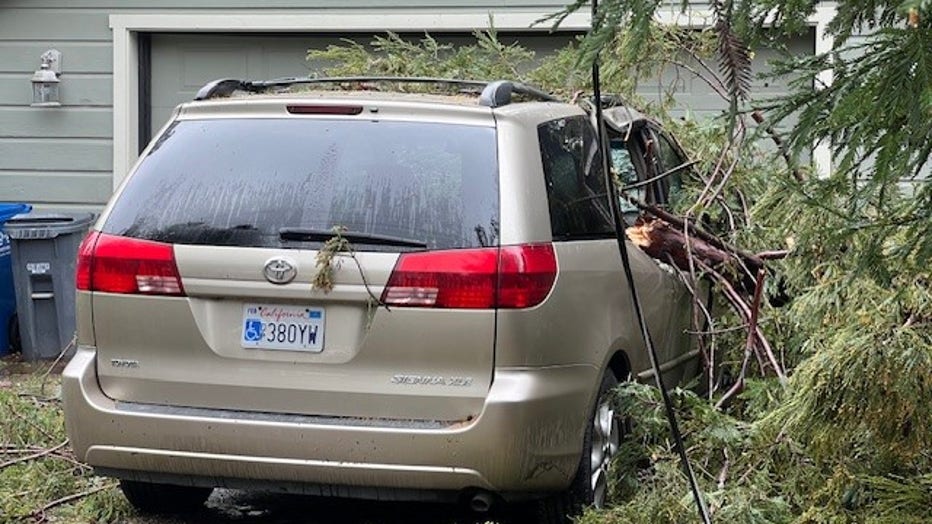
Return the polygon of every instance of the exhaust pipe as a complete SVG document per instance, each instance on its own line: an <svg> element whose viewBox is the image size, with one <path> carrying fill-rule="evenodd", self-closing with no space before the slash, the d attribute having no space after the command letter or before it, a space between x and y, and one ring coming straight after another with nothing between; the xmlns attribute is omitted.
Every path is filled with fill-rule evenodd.
<svg viewBox="0 0 932 524"><path fill-rule="evenodd" d="M478 491L469 499L469 507L473 512L480 513L487 513L491 508L494 501L493 497L490 493L483 491Z"/></svg>

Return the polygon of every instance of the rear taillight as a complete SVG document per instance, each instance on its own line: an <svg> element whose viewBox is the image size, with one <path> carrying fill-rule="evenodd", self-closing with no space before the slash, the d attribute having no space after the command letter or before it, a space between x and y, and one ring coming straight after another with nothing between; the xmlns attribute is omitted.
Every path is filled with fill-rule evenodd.
<svg viewBox="0 0 932 524"><path fill-rule="evenodd" d="M93 262L93 253L96 242L100 232L91 230L84 238L78 250L76 265L76 286L78 290L91 291L91 274Z"/></svg>
<svg viewBox="0 0 932 524"><path fill-rule="evenodd" d="M169 244L116 236L95 232L91 232L84 240L79 250L76 273L76 285L79 290L127 294L167 295L180 296L184 294L181 278L175 262L173 246Z"/></svg>
<svg viewBox="0 0 932 524"><path fill-rule="evenodd" d="M528 308L540 304L550 292L556 277L556 258L551 244L530 244L497 248L465 249L401 254L381 297L382 301L391 306L467 309L511 308Z"/></svg>
<svg viewBox="0 0 932 524"><path fill-rule="evenodd" d="M541 303L551 291L556 277L557 265L553 247L550 243L515 246L503 246L500 253L499 274L498 307L505 308L526 308L535 306Z"/></svg>

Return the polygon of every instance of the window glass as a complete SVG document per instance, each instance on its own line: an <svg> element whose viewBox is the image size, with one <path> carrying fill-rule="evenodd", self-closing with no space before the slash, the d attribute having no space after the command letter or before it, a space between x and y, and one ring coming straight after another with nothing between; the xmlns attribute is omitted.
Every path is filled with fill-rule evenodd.
<svg viewBox="0 0 932 524"><path fill-rule="evenodd" d="M550 121L538 126L539 141L548 195L553 239L598 238L612 235L614 230L608 205L602 159L595 132L584 115Z"/></svg>
<svg viewBox="0 0 932 524"><path fill-rule="evenodd" d="M640 181L639 176L632 160L631 154L626 143L621 138L611 139L611 154L612 166L621 187L630 186ZM639 213L639 209L624 197L619 196L619 209L628 221L632 220ZM626 190L626 193L642 201L646 201L646 190L645 186L641 186Z"/></svg>
<svg viewBox="0 0 932 524"><path fill-rule="evenodd" d="M687 160L681 155L668 136L662 133L656 132L657 142L658 159L660 164L661 174L681 166L687 163ZM676 197L680 190L681 186L681 178L689 168L681 168L679 171L662 179L659 183L660 192L663 197L663 203L669 203Z"/></svg>
<svg viewBox="0 0 932 524"><path fill-rule="evenodd" d="M303 228L329 231L334 226L345 226L349 231L419 241L431 248L475 247L498 244L498 177L495 128L437 123L289 118L285 119L214 119L177 122L159 141L144 160L117 201L104 228L107 233L172 243L294 248L311 247L280 239L280 228Z"/></svg>

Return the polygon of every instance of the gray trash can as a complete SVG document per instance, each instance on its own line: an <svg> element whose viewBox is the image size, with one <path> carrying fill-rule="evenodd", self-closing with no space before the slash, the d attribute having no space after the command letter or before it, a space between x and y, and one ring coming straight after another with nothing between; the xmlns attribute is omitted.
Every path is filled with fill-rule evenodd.
<svg viewBox="0 0 932 524"><path fill-rule="evenodd" d="M15 290L23 357L27 360L33 360L57 357L71 340L75 331L75 267L77 250L94 217L89 213L68 214L64 213L31 213L14 217L6 222L4 230L11 240L13 277Z"/></svg>

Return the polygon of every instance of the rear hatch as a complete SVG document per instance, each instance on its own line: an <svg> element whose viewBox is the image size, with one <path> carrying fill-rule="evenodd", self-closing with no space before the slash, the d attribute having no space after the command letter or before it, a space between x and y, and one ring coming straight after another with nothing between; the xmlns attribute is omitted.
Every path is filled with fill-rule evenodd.
<svg viewBox="0 0 932 524"><path fill-rule="evenodd" d="M390 115L337 115L316 105L301 114L288 114L282 106L278 115L183 119L172 124L158 139L113 204L100 231L82 249L84 284L91 295L100 384L107 395L120 401L222 409L364 418L460 421L478 415L491 382L494 364L495 303L497 290L499 193L495 127L490 113L439 121L393 120ZM463 271L475 273L473 280L443 276Z"/></svg>

